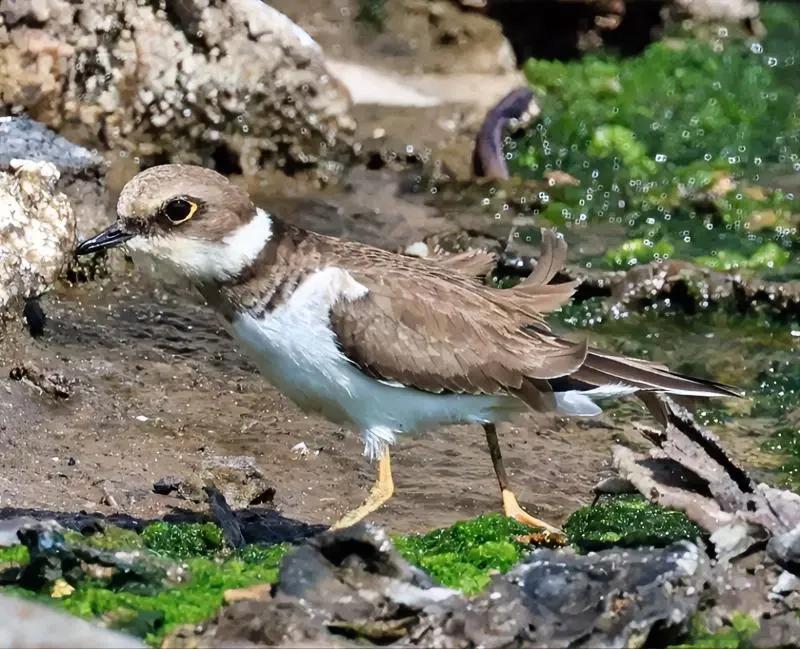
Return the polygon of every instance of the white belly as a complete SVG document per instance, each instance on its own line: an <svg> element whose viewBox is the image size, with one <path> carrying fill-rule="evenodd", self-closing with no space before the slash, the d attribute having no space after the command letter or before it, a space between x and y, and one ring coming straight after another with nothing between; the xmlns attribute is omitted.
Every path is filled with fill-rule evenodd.
<svg viewBox="0 0 800 649"><path fill-rule="evenodd" d="M393 443L395 433L420 432L444 424L502 421L525 408L516 398L503 396L437 395L379 381L364 374L340 352L328 323L331 301L343 295L355 300L363 287L341 269L329 268L318 272L303 283L288 301L260 320L245 314L237 317L232 324L233 333L269 381L304 410L319 413L331 421L353 427L361 433L365 441L365 453L372 456L380 455L387 444Z"/></svg>

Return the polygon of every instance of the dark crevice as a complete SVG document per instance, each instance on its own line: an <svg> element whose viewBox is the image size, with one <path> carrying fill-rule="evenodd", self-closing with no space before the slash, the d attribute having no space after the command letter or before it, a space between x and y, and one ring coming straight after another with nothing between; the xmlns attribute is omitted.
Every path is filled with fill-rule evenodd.
<svg viewBox="0 0 800 649"><path fill-rule="evenodd" d="M674 413L669 413L669 422L702 448L708 456L724 468L728 475L743 493L754 493L753 483L748 475L730 459L719 445L691 422L685 420Z"/></svg>
<svg viewBox="0 0 800 649"><path fill-rule="evenodd" d="M191 45L201 50L206 50L206 45L199 29L199 17L192 3L185 0L149 0L149 5L156 11L163 11L167 20L175 30L183 34Z"/></svg>
<svg viewBox="0 0 800 649"><path fill-rule="evenodd" d="M243 172L240 162L238 153L233 150L229 145L222 143L215 148L211 155L214 170L224 175L242 174Z"/></svg>
<svg viewBox="0 0 800 649"><path fill-rule="evenodd" d="M516 0L495 0L489 3L487 12L489 16L499 22L506 37L511 44L518 61L522 62L532 57L544 59L571 60L579 58L589 50L601 47L612 48L625 57L638 54L659 35L663 27L662 12L663 0L654 0L646 2L625 2L621 11L614 12L610 6L591 0L568 2L556 0L540 0L536 2L520 2Z"/></svg>

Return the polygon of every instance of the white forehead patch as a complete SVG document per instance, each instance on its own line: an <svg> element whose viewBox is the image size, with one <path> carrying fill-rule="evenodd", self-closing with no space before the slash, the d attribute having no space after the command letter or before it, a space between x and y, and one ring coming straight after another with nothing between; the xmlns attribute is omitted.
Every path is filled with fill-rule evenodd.
<svg viewBox="0 0 800 649"><path fill-rule="evenodd" d="M174 234L147 237L137 236L128 241L126 245L133 251L143 253L151 257L157 262L167 262L180 274L193 280L206 281L222 281L238 275L248 266L253 263L272 237L272 223L270 215L258 207L251 221L238 227L219 242L208 241Z"/></svg>

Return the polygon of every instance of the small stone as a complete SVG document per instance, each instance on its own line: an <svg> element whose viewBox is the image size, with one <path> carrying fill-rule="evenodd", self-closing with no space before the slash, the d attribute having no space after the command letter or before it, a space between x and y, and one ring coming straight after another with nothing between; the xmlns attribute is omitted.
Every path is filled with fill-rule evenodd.
<svg viewBox="0 0 800 649"><path fill-rule="evenodd" d="M234 589L229 589L223 592L223 599L226 604L230 604L234 602L249 600L264 601L271 599L271 584L256 584L251 586Z"/></svg>
<svg viewBox="0 0 800 649"><path fill-rule="evenodd" d="M168 495L179 490L182 483L181 479L175 476L165 476L153 483L152 489L154 493L161 495Z"/></svg>
<svg viewBox="0 0 800 649"><path fill-rule="evenodd" d="M407 246L404 252L407 255L413 256L421 258L426 258L430 255L430 251L428 246L424 241L419 241L414 243Z"/></svg>
<svg viewBox="0 0 800 649"><path fill-rule="evenodd" d="M67 597L75 591L75 588L62 578L58 578L53 584L51 595L52 598L60 598Z"/></svg>
<svg viewBox="0 0 800 649"><path fill-rule="evenodd" d="M782 597L787 595L790 593L800 590L800 577L788 571L785 571L779 576L777 581L771 589L771 593Z"/></svg>
<svg viewBox="0 0 800 649"><path fill-rule="evenodd" d="M306 443L304 442L300 442L295 444L291 449L292 454L297 458L305 457L309 455L310 451Z"/></svg>

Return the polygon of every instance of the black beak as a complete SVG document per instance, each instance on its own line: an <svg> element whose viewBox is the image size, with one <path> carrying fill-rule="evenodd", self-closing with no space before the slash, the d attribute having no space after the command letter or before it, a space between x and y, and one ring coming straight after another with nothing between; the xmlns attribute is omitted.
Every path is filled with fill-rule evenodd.
<svg viewBox="0 0 800 649"><path fill-rule="evenodd" d="M75 250L75 255L84 255L120 245L134 236L133 234L122 231L116 223L93 237L80 243Z"/></svg>

